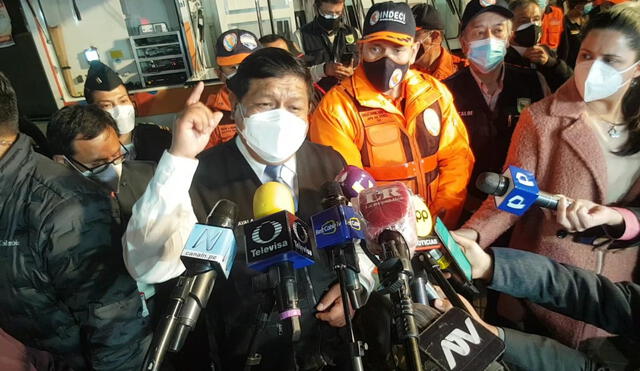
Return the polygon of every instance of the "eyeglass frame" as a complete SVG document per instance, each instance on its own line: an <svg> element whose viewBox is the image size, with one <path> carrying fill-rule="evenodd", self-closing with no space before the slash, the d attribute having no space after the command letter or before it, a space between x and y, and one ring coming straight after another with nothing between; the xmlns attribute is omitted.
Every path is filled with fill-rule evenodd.
<svg viewBox="0 0 640 371"><path fill-rule="evenodd" d="M67 159L76 164L81 166L85 171L88 171L95 175L99 174L103 172L108 169L109 165L118 165L123 163L126 159L129 154L129 150L121 143L120 144L121 148L124 149L124 152L113 160L99 165L94 167L90 168L86 166L72 157L65 156ZM101 170L96 170L100 168L103 167Z"/></svg>

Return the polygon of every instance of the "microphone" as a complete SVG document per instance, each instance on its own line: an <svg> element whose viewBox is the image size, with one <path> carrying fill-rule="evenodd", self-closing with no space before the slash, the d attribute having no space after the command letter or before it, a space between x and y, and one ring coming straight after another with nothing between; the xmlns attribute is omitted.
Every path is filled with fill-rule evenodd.
<svg viewBox="0 0 640 371"><path fill-rule="evenodd" d="M424 370L420 354L418 337L419 333L414 314L411 290L411 283L413 276L413 271L410 259L410 251L402 234L397 231L386 229L378 236L378 242L381 247L384 260L378 268L380 273L382 289L380 291L384 294L389 294L393 303L392 315L395 321L398 339L404 344L409 370L419 371Z"/></svg>
<svg viewBox="0 0 640 371"><path fill-rule="evenodd" d="M215 204L207 218L206 224L196 224L187 240L185 247L181 255L181 259L186 268L186 272L180 276L171 296L169 306L155 333L145 359L143 370L158 370L161 365L167 350L173 352L177 352L181 350L188 334L195 326L202 310L206 307L218 274L222 273L228 277L234 261L237 250L233 229L237 223L238 208L234 202L222 198Z"/></svg>
<svg viewBox="0 0 640 371"><path fill-rule="evenodd" d="M350 306L357 310L363 305L361 297L363 290L358 278L359 264L355 244L365 239L361 221L352 207L347 206L347 200L342 191L341 186L337 181L323 183L321 190L323 195L322 206L325 210L312 216L311 220L316 242L317 249L326 249L330 264L338 274L339 281L347 330L349 338L349 349L352 361L353 370L363 370L362 358L365 347L362 342L356 341L350 315Z"/></svg>
<svg viewBox="0 0 640 371"><path fill-rule="evenodd" d="M285 324L294 342L299 340L301 332L300 318L301 313L297 291L296 270L313 264L312 242L309 237L309 227L293 214L293 206L292 193L286 185L275 182L268 182L259 187L254 196L254 216L266 215L244 226L246 245L247 264L249 268L265 273L268 287L275 289L277 303L281 320L286 320ZM283 204L287 209L278 210Z"/></svg>
<svg viewBox="0 0 640 371"><path fill-rule="evenodd" d="M416 231L418 240L416 248L416 252L421 251L426 251L442 247L437 238L432 235L433 227L433 220L430 212L426 204L419 195L412 195L412 202L415 210L416 222Z"/></svg>
<svg viewBox="0 0 640 371"><path fill-rule="evenodd" d="M332 266L337 270L345 269L346 279L345 284L349 293L349 297L355 310L363 306L360 297L362 290L358 277L359 269L358 258L354 244L364 240L364 233L362 224L354 209L347 205L347 200L343 194L339 183L333 181L323 184L321 191L323 195L322 205L325 210L312 216L311 222L315 237L317 249L326 249Z"/></svg>
<svg viewBox="0 0 640 371"><path fill-rule="evenodd" d="M535 205L544 208L556 210L559 200L556 196L539 190L534 174L526 170L513 166L509 166L505 172L501 175L489 172L481 173L476 180L476 187L483 192L495 196L496 207L501 210L520 216L524 214L531 206Z"/></svg>
<svg viewBox="0 0 640 371"><path fill-rule="evenodd" d="M343 194L349 199L357 197L359 193L366 189L375 187L376 183L372 176L364 170L358 167L352 165L348 165L336 176L335 181L339 183L342 189Z"/></svg>
<svg viewBox="0 0 640 371"><path fill-rule="evenodd" d="M374 242L367 245L369 248L373 247L375 251L371 251L376 255L380 255L380 250L376 243L381 233L386 230L399 231L410 250L412 256L417 244L416 224L415 211L411 199L412 195L408 188L402 183L398 182L392 183L363 190L358 196L357 206L361 214L364 218L366 222L365 233L368 242Z"/></svg>
<svg viewBox="0 0 640 371"><path fill-rule="evenodd" d="M390 295L393 305L392 315L396 326L398 339L404 344L408 363L410 370L422 370L418 340L418 332L413 311L413 299L411 293L411 281L413 277L413 271L410 258L417 243L415 212L411 198L411 192L403 183L394 182L383 186L378 186L364 190L358 195L358 206L366 222L366 233L368 240L377 242L377 255L383 256L383 262L378 265L381 281L381 293Z"/></svg>
<svg viewBox="0 0 640 371"><path fill-rule="evenodd" d="M505 344L500 338L492 333L464 311L455 307L440 316L419 334L419 347L422 354L430 361L438 366L428 368L451 371L456 370L485 370L502 355L505 350Z"/></svg>

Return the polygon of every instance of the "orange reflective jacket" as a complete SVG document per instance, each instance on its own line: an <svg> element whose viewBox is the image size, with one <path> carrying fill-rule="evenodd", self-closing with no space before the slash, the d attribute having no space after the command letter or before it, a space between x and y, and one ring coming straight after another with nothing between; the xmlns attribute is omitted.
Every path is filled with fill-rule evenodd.
<svg viewBox="0 0 640 371"><path fill-rule="evenodd" d="M402 84L403 99L396 104L375 89L366 78L362 68L358 68L352 77L344 80L324 97L311 117L310 136L312 141L331 146L342 154L348 164L365 168L379 183L402 181L416 193L423 197L434 215L443 215L445 223L452 228L456 225L466 197L466 188L474 162L466 129L453 104L452 96L443 84L432 77L414 70L409 70Z"/></svg>
<svg viewBox="0 0 640 371"><path fill-rule="evenodd" d="M205 149L210 148L227 141L233 138L237 134L236 126L231 114L232 109L229 97L229 91L226 86L224 86L214 94L209 96L205 104L212 110L221 112L223 113L223 117L220 123L212 133L209 141Z"/></svg>
<svg viewBox="0 0 640 371"><path fill-rule="evenodd" d="M560 44L564 27L564 13L559 7L553 6L548 6L542 20L542 32L540 44L546 45L555 50L557 49Z"/></svg>
<svg viewBox="0 0 640 371"><path fill-rule="evenodd" d="M441 46L441 54L435 62L431 69L425 69L415 63L412 68L429 74L435 78L441 81L456 73L459 70L467 66L468 64L467 60L450 53L448 50Z"/></svg>

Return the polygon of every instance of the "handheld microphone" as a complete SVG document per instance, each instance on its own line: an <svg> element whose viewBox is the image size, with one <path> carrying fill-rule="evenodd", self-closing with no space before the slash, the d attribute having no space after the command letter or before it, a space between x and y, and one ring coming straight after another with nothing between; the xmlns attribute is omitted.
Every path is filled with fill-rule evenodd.
<svg viewBox="0 0 640 371"><path fill-rule="evenodd" d="M476 370L484 370L500 357L506 348L503 341L484 327L463 310L454 307L440 316L419 334L421 352L432 362L436 364L438 369L450 371L457 370L471 371Z"/></svg>
<svg viewBox="0 0 640 371"><path fill-rule="evenodd" d="M177 284L171 295L170 304L155 333L144 362L143 370L158 370L167 351L176 352L180 351L189 333L195 326L202 310L206 307L218 274L222 273L228 277L236 255L237 247L233 231L237 223L238 208L236 204L231 201L223 199L215 204L207 218L207 224L196 224L191 232L181 256L186 272L179 277Z"/></svg>
<svg viewBox="0 0 640 371"><path fill-rule="evenodd" d="M365 235L366 235L368 242L374 242L366 246L376 248L375 243L382 232L386 230L396 231L400 232L410 250L412 256L417 244L416 224L415 211L411 199L411 193L407 187L401 182L395 182L382 186L378 186L364 190L358 196L358 201L357 205L360 212L366 221ZM377 249L373 253L379 256L381 251Z"/></svg>
<svg viewBox="0 0 640 371"><path fill-rule="evenodd" d="M340 184L335 181L324 183L321 189L323 196L322 205L325 210L312 216L311 220L316 242L317 249L326 249L328 254L330 263L338 275L341 292L343 299L343 308L349 340L349 348L353 371L363 370L362 358L365 347L362 342L356 341L350 315L350 306L357 310L363 305L361 297L363 290L358 278L359 264L355 244L364 240L364 234L361 221L352 207L347 206L347 200L343 194Z"/></svg>
<svg viewBox="0 0 640 371"><path fill-rule="evenodd" d="M413 195L412 202L415 210L416 222L416 232L418 240L416 248L416 252L421 251L426 251L440 248L442 247L436 236L432 235L433 227L433 220L430 211L422 198L418 195Z"/></svg>
<svg viewBox="0 0 640 371"><path fill-rule="evenodd" d="M326 209L310 217L317 248L327 250L332 266L336 269L346 269L346 284L350 299L354 309L360 308L362 304L360 297L362 290L358 277L359 269L358 257L356 253L355 244L364 240L363 224L353 208L348 206L339 184L334 181L323 184L321 191L323 195L322 206Z"/></svg>
<svg viewBox="0 0 640 371"><path fill-rule="evenodd" d="M281 320L286 320L285 324L290 332L294 342L299 340L301 332L300 318L301 313L297 291L297 284L295 270L313 264L312 242L309 236L309 227L292 213L293 209L293 204L291 191L286 185L274 182L268 182L259 187L254 196L254 215L267 215L252 222L244 225L246 244L247 263L250 268L267 274L268 285L275 289L276 297ZM283 205L291 209L273 212Z"/></svg>
<svg viewBox="0 0 640 371"><path fill-rule="evenodd" d="M349 199L357 197L359 193L366 189L375 187L376 183L372 176L369 173L362 169L352 165L349 165L336 176L335 181L339 183L342 188L343 194Z"/></svg>
<svg viewBox="0 0 640 371"><path fill-rule="evenodd" d="M524 214L531 206L535 205L544 208L556 210L559 200L556 196L539 190L534 174L526 170L513 166L509 166L505 172L501 175L494 173L486 172L479 175L476 182L476 187L483 192L495 196L496 207L501 210L520 216Z"/></svg>

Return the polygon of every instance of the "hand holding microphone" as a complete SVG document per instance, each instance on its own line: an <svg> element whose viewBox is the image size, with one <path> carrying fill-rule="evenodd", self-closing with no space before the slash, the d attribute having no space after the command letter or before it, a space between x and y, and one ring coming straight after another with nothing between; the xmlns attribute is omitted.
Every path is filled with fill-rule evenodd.
<svg viewBox="0 0 640 371"><path fill-rule="evenodd" d="M613 227L624 227L624 220L622 216L619 212L612 208L600 205L588 200L581 199L573 201L559 194L559 199L556 217L557 222L570 232L581 232L594 227L605 225Z"/></svg>

